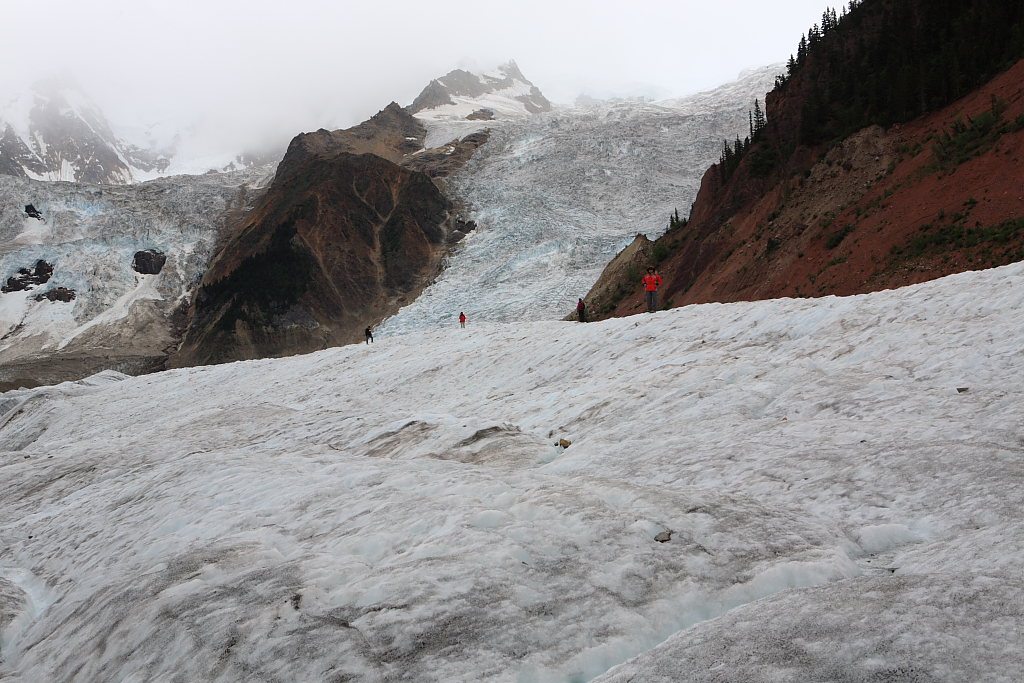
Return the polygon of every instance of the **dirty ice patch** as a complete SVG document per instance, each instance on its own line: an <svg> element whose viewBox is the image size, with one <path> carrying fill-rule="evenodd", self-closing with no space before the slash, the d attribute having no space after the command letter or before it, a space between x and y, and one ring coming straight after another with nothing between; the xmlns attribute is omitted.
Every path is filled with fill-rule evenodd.
<svg viewBox="0 0 1024 683"><path fill-rule="evenodd" d="M162 300L163 297L155 286L160 275L136 275L137 285L117 299L112 306L87 322L70 331L60 342L56 348L63 349L78 336L93 327L106 325L127 317L136 302L150 300Z"/></svg>
<svg viewBox="0 0 1024 683"><path fill-rule="evenodd" d="M924 540L904 524L879 524L865 526L855 531L854 536L863 550L868 553L876 553Z"/></svg>
<svg viewBox="0 0 1024 683"><path fill-rule="evenodd" d="M24 229L17 235L13 239L14 244L21 246L37 245L46 243L52 232L49 226L46 222L34 218L26 217L24 220Z"/></svg>
<svg viewBox="0 0 1024 683"><path fill-rule="evenodd" d="M893 577L866 577L808 589L788 591L740 607L719 618L680 632L662 645L594 679L598 683L693 681L697 683L727 680L767 683L771 681L857 681L882 680L960 681L981 680L1009 683L1017 682L1024 667L1024 649L1006 645L1024 622L1023 582L1018 578L997 580L965 574L939 575L924 574Z"/></svg>

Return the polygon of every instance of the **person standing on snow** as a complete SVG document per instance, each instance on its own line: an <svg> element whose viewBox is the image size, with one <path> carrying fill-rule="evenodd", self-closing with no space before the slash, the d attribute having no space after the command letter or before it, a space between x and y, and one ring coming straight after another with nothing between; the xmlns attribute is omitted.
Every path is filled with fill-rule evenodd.
<svg viewBox="0 0 1024 683"><path fill-rule="evenodd" d="M578 321L582 323L582 322L586 322L586 307L585 303L582 298L579 297L577 307Z"/></svg>
<svg viewBox="0 0 1024 683"><path fill-rule="evenodd" d="M461 328L465 328L467 319L465 314L463 313L465 312L460 312L459 316L459 320Z"/></svg>
<svg viewBox="0 0 1024 683"><path fill-rule="evenodd" d="M372 331L370 325L365 330L366 344L373 342L373 336Z"/></svg>
<svg viewBox="0 0 1024 683"><path fill-rule="evenodd" d="M647 267L647 273L643 276L642 281L645 289L647 308L648 312L655 312L657 305L657 291L662 282L662 277L656 271L654 266Z"/></svg>

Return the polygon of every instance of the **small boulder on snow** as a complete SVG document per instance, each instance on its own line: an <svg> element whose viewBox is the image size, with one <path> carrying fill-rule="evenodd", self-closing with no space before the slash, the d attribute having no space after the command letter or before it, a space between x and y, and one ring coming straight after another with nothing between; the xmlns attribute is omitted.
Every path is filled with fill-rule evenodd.
<svg viewBox="0 0 1024 683"><path fill-rule="evenodd" d="M45 299L54 302L58 301L65 302L71 302L77 297L75 290L64 287L56 287L40 294L35 297L36 301L41 301Z"/></svg>
<svg viewBox="0 0 1024 683"><path fill-rule="evenodd" d="M166 262L166 255L162 252L153 249L149 249L136 252L133 259L132 268L137 272L144 274L159 274Z"/></svg>
<svg viewBox="0 0 1024 683"><path fill-rule="evenodd" d="M31 204L27 204L24 209L25 213L28 217L33 218L40 220L44 220L42 214Z"/></svg>
<svg viewBox="0 0 1024 683"><path fill-rule="evenodd" d="M495 120L495 114L492 109L482 108L473 112L466 116L466 120Z"/></svg>

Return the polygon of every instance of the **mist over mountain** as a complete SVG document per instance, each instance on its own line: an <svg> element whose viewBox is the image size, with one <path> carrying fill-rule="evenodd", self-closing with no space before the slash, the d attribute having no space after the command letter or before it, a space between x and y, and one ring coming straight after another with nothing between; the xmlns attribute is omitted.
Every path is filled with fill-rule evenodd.
<svg viewBox="0 0 1024 683"><path fill-rule="evenodd" d="M96 184L126 184L174 175L236 170L279 161L287 140L240 140L238 149L213 151L200 140L202 132L193 125L176 126L168 122L148 124L137 121L117 125L110 122L106 115L74 81L65 76L56 76L34 83L31 88L0 101L0 174L49 181L66 181Z"/></svg>
<svg viewBox="0 0 1024 683"><path fill-rule="evenodd" d="M0 102L0 173L39 180L70 181L98 184L123 184L166 171L170 163L168 150L155 147L143 148L126 142L115 134L102 111L74 85L56 77L36 84L30 92L21 93L6 102Z"/></svg>

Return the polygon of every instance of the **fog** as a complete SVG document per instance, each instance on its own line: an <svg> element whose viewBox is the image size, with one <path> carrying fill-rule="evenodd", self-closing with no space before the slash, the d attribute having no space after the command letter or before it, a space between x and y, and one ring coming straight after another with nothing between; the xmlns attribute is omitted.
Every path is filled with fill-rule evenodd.
<svg viewBox="0 0 1024 683"><path fill-rule="evenodd" d="M188 128L195 144L233 149L282 144L300 131L348 126L365 119L392 101L408 105L430 80L458 67L483 71L514 58L525 75L555 103L571 103L577 95L675 97L711 88L735 78L743 69L787 60L802 35L832 3L821 0L696 2L692 0L650 1L633 8L609 0L561 2L518 0L502 3L459 0L378 3L317 0L42 0L0 0L0 15L7 29L0 50L0 101L8 99L38 78L58 72L75 80L115 124L164 125L168 130Z"/></svg>

